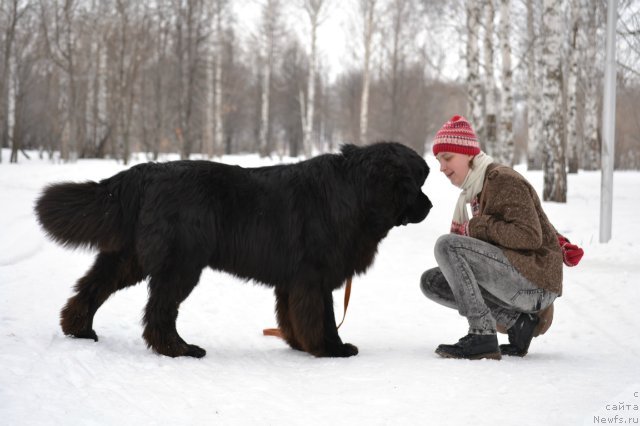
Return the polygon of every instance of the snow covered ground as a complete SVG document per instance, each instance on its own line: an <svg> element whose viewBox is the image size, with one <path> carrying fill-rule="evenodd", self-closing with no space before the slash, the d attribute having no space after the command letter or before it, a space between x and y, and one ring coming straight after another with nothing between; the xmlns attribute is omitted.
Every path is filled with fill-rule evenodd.
<svg viewBox="0 0 640 426"><path fill-rule="evenodd" d="M556 303L555 323L547 334L533 341L528 357L495 361L466 361L439 358L433 351L439 343L452 343L466 333L466 321L455 312L424 299L417 284L422 271L435 265L432 248L438 236L447 231L457 190L442 176L433 157L427 159L433 170L424 187L436 207L423 223L394 229L380 246L376 262L368 273L354 279L350 309L340 333L344 341L358 345L361 354L348 359L318 359L290 349L277 338L262 336L261 329L275 325L271 290L208 270L181 309L177 327L185 339L208 350L205 359L175 359L159 356L147 349L141 337L141 313L147 298L144 284L117 293L99 310L93 325L101 340L97 343L63 336L58 324L59 311L72 292L73 284L93 262L91 252L66 250L47 240L37 225L32 208L43 185L60 180L99 180L125 168L110 160L81 160L76 164L55 164L35 158L12 165L5 151L0 169L0 410L0 425L139 425L234 424L297 425L343 424L384 425L587 425L611 422L640 423L640 345L637 321L640 298L640 229L638 188L640 184L639 172L616 172L614 180L613 240L607 244L598 243L600 172L583 172L570 176L567 204L545 203L545 210L558 229L586 250L580 266L565 270L564 295ZM227 157L222 161L248 166L273 163L253 156ZM541 193L543 174L520 169ZM341 317L342 290L335 292L336 314Z"/></svg>

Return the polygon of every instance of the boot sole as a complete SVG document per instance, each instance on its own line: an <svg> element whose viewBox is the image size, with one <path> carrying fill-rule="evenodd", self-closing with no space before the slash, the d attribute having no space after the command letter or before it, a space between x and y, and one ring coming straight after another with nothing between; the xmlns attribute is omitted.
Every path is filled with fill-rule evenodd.
<svg viewBox="0 0 640 426"><path fill-rule="evenodd" d="M518 357L522 358L525 357L527 354L527 352L521 353L511 353L505 352L501 354L505 356Z"/></svg>
<svg viewBox="0 0 640 426"><path fill-rule="evenodd" d="M509 349L503 349L502 346L508 346L506 345L501 345L501 354L504 356L521 357L525 357L528 353L528 348L522 351L517 351Z"/></svg>
<svg viewBox="0 0 640 426"><path fill-rule="evenodd" d="M485 353L467 356L457 356L453 354L444 351L440 351L436 349L435 353L444 358L456 359L460 359L477 360L484 359L501 360L502 356L501 352Z"/></svg>

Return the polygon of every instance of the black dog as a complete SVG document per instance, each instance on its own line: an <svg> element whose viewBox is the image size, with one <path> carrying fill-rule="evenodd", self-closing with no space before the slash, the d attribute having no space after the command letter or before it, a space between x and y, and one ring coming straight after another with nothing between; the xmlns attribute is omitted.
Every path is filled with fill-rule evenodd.
<svg viewBox="0 0 640 426"><path fill-rule="evenodd" d="M144 317L144 338L150 348L163 355L203 357L206 351L181 339L175 327L179 306L198 283L202 269L206 266L275 287L277 321L285 339L292 348L308 352L316 356L345 357L358 354L357 347L341 342L334 318L332 291L340 287L348 277L364 272L372 263L379 243L393 226L422 222L432 205L421 189L429 171L426 162L411 149L396 143L379 143L364 147L343 146L340 154L326 154L296 164L256 168L246 168L204 161L183 161L141 164L99 182L61 183L47 187L37 202L36 211L39 221L51 238L67 247L87 246L99 250L95 263L76 285L76 293L61 311L61 326L65 334L98 340L92 326L95 312L112 293L149 277L149 298Z"/></svg>

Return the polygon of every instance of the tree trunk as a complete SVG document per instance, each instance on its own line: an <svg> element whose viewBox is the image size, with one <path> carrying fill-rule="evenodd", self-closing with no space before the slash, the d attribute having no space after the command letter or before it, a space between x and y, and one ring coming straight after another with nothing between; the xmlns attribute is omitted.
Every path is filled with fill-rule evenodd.
<svg viewBox="0 0 640 426"><path fill-rule="evenodd" d="M259 152L262 157L268 155L268 138L270 121L269 118L271 70L270 60L267 55L262 69L261 102L260 127L259 140Z"/></svg>
<svg viewBox="0 0 640 426"><path fill-rule="evenodd" d="M18 19L18 0L12 0L9 4L9 10L4 10L5 2L2 2L2 7L1 12L5 13L8 18L7 26L4 33L4 45L2 61L3 67L0 77L0 163L2 160L2 148L9 145L10 140L9 127L11 119L10 102L10 87L12 83L12 71L11 67L13 43L15 38L15 32Z"/></svg>
<svg viewBox="0 0 640 426"><path fill-rule="evenodd" d="M544 75L543 82L543 92L542 96L543 106L544 140L545 144L544 159L544 182L543 197L544 201L566 202L566 167L562 133L564 127L562 97L562 69L561 58L563 29L561 15L561 0L544 0L543 21L542 33L545 37L543 52Z"/></svg>
<svg viewBox="0 0 640 426"><path fill-rule="evenodd" d="M597 62L597 53L598 49L597 36L598 27L597 22L597 8L592 0L582 0L582 13L586 14L585 24L584 41L585 87L584 133L583 152L584 152L583 163L583 169L588 170L600 170L601 158L600 140L598 136L598 104L600 83L596 66Z"/></svg>
<svg viewBox="0 0 640 426"><path fill-rule="evenodd" d="M210 48L207 53L208 60L206 67L206 92L203 122L203 129L204 151L205 155L209 158L216 154L214 133L215 121L215 95L216 91L215 82L215 77L217 64L220 60L216 57L218 54L217 44L215 40L216 34L215 29L212 29L211 34L212 39L210 44Z"/></svg>
<svg viewBox="0 0 640 426"><path fill-rule="evenodd" d="M512 80L510 34L510 0L501 0L501 12L499 36L500 40L502 57L502 85L501 108L500 121L498 135L499 136L500 156L501 162L508 165L513 165L514 161L513 109Z"/></svg>
<svg viewBox="0 0 640 426"><path fill-rule="evenodd" d="M215 116L214 120L213 143L213 155L222 155L223 151L222 147L224 142L223 125L222 96L223 85L222 78L223 60L224 38L222 22L223 6L224 8L223 0L217 0L217 5L218 9L216 15L216 59L215 64L214 87L215 98L214 99L214 110Z"/></svg>
<svg viewBox="0 0 640 426"><path fill-rule="evenodd" d="M167 124L168 120L167 113L166 82L164 74L160 69L155 69L152 86L154 104L153 113L153 121L152 132L153 144L151 148L152 154L152 158L155 162L158 158L161 141L168 136ZM159 13L157 20L157 34L154 47L156 50L155 56L156 60L159 64L165 64L167 57L167 47L169 43L168 24L168 19L163 13Z"/></svg>
<svg viewBox="0 0 640 426"><path fill-rule="evenodd" d="M181 76L181 95L180 122L179 126L182 142L181 159L188 159L194 150L195 135L194 128L194 117L197 112L196 103L196 88L199 66L199 60L200 56L199 47L203 41L201 19L203 15L203 0L191 0L186 2L186 10L182 11L180 6L179 16L177 20L179 36L179 50L184 49L185 56L182 51L178 51L178 65Z"/></svg>
<svg viewBox="0 0 640 426"><path fill-rule="evenodd" d="M216 156L222 154L222 148L223 140L221 120L222 120L222 98L221 94L222 86L221 77L222 79L223 43L222 14L225 0L215 0L212 11L213 13L211 28L210 47L208 56L210 59L207 67L206 80L206 100L204 110L203 130L204 146L204 150L207 156Z"/></svg>
<svg viewBox="0 0 640 426"><path fill-rule="evenodd" d="M579 67L578 62L579 48L578 41L581 31L579 0L570 0L569 50L567 86L567 145L568 169L569 173L577 173L579 165L578 153L577 114L577 90Z"/></svg>
<svg viewBox="0 0 640 426"><path fill-rule="evenodd" d="M360 106L360 135L359 140L360 144L366 144L368 140L368 126L369 114L368 110L370 83L370 76L371 72L370 68L371 54L373 40L373 36L375 28L375 14L376 0L361 0L361 11L363 15L363 45L364 49L363 68L363 78Z"/></svg>
<svg viewBox="0 0 640 426"><path fill-rule="evenodd" d="M16 53L11 53L7 59L9 63L9 79L8 102L8 108L7 112L8 116L7 134L9 143L11 148L10 163L17 163L18 159L17 156L20 142L19 119L19 110L21 107L18 100L19 100L21 88L18 85L18 80L16 66Z"/></svg>
<svg viewBox="0 0 640 426"><path fill-rule="evenodd" d="M271 87L275 53L276 35L280 10L280 3L276 0L268 0L263 9L263 18L261 40L261 70L260 74L262 80L261 84L259 130L259 143L258 149L261 156L269 155L271 150L270 136L271 118L270 108L271 100Z"/></svg>
<svg viewBox="0 0 640 426"><path fill-rule="evenodd" d="M539 5L539 0L527 0L527 37L528 41L527 60L527 145L528 169L541 169L541 157L543 144L541 140L542 135L541 96L542 83L540 62L541 60L541 54L542 38L540 34L536 35L534 22L538 21L535 5Z"/></svg>
<svg viewBox="0 0 640 426"><path fill-rule="evenodd" d="M466 0L467 27L467 53L466 57L467 61L468 110L473 127L478 134L485 135L485 125L482 110L482 100L481 81L479 71L479 54L478 37L480 26L480 9L483 3L473 0Z"/></svg>
<svg viewBox="0 0 640 426"><path fill-rule="evenodd" d="M499 152L497 137L496 93L496 86L494 74L494 46L493 42L495 9L494 0L486 0L485 7L485 23L484 46L484 57L485 67L484 84L486 92L485 97L486 98L485 135L480 135L477 130L477 135L484 143L482 144L484 149L489 155L494 156Z"/></svg>
<svg viewBox="0 0 640 426"><path fill-rule="evenodd" d="M310 23L310 45L309 70L307 84L307 98L306 117L303 132L303 144L307 159L312 155L314 123L314 113L316 97L315 93L317 58L317 32L320 21L320 15L323 5L323 0L306 0L305 7Z"/></svg>
<svg viewBox="0 0 640 426"><path fill-rule="evenodd" d="M65 21L66 25L65 38L67 65L68 84L67 89L68 98L67 111L68 135L68 143L63 160L68 161L75 162L77 158L78 152L77 129L77 97L76 74L76 49L72 34L73 28L73 18L74 0L67 0L64 7Z"/></svg>

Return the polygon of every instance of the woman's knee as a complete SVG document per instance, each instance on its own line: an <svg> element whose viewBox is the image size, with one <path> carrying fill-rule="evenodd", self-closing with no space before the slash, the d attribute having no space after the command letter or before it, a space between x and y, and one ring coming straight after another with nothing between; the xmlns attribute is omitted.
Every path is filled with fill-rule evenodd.
<svg viewBox="0 0 640 426"><path fill-rule="evenodd" d="M423 273L420 280L420 287L422 292L427 298L440 304L452 308L457 308L452 291L447 281L439 268L437 267L428 270Z"/></svg>
<svg viewBox="0 0 640 426"><path fill-rule="evenodd" d="M436 242L434 246L434 255L438 264L440 265L444 262L448 263L448 258L450 257L451 253L454 248L454 244L461 236L454 234L446 234L439 237Z"/></svg>
<svg viewBox="0 0 640 426"><path fill-rule="evenodd" d="M429 297L433 294L435 285L436 285L436 281L441 273L440 268L433 268L425 271L422 275L420 279L420 286L421 290L425 296Z"/></svg>

